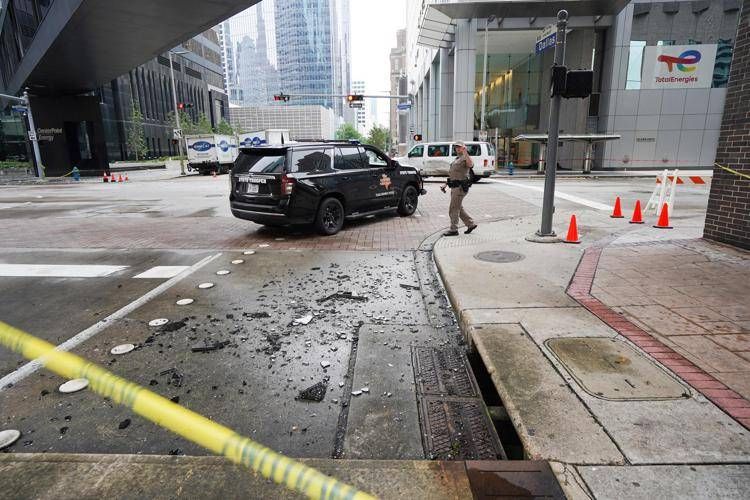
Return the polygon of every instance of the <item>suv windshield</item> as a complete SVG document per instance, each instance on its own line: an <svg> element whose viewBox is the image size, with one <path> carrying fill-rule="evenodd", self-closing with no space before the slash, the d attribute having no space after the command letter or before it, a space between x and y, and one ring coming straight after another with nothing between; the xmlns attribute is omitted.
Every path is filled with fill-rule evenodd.
<svg viewBox="0 0 750 500"><path fill-rule="evenodd" d="M256 151L242 152L235 161L233 171L240 173L250 172L255 173L280 173L284 171L286 155L284 150L269 150L267 151Z"/></svg>

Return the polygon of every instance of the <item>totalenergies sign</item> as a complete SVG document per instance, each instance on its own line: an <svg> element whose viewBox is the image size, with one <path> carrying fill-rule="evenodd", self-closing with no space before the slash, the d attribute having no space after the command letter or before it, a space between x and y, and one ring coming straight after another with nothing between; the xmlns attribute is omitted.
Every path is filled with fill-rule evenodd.
<svg viewBox="0 0 750 500"><path fill-rule="evenodd" d="M646 89L695 88L710 88L712 83L717 46L713 44L702 44L696 45L647 46L644 51L641 88Z"/></svg>

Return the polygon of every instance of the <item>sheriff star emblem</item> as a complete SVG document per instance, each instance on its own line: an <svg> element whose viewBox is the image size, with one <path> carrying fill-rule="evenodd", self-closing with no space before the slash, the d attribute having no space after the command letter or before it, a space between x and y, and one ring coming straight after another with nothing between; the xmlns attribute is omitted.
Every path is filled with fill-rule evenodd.
<svg viewBox="0 0 750 500"><path fill-rule="evenodd" d="M391 180L386 174L382 174L380 181L380 185L386 188L387 189L389 189L391 185Z"/></svg>

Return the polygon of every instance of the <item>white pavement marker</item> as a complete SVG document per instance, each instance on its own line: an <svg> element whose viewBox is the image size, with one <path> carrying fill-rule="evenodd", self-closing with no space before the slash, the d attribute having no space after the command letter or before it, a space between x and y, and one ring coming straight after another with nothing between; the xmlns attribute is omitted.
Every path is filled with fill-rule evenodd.
<svg viewBox="0 0 750 500"><path fill-rule="evenodd" d="M599 210L607 211L611 211L614 207L605 204L561 192L556 190L555 193L555 197L558 198ZM507 185L509 186L526 189L543 193L544 189L543 186L528 185L516 182L496 179L488 179L487 181L491 183Z"/></svg>
<svg viewBox="0 0 750 500"><path fill-rule="evenodd" d="M0 264L0 276L7 277L47 277L80 278L105 277L125 269L130 266L90 265L58 265L36 264Z"/></svg>
<svg viewBox="0 0 750 500"><path fill-rule="evenodd" d="M151 268L144 272L133 277L137 279L167 279L176 276L188 268L190 266L157 266Z"/></svg>
<svg viewBox="0 0 750 500"><path fill-rule="evenodd" d="M113 321L124 317L156 297L176 284L186 277L208 264L223 254L217 253L201 260L173 278L169 279L137 299L90 327L82 331L56 347L60 351L69 351L102 331L111 325ZM16 384L41 368L43 363L36 360L27 363L19 368L0 379L0 392L11 386Z"/></svg>

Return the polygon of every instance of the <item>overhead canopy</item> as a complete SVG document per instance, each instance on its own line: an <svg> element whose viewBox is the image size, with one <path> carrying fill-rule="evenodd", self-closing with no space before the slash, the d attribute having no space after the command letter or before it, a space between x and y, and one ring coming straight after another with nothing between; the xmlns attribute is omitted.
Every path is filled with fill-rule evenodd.
<svg viewBox="0 0 750 500"><path fill-rule="evenodd" d="M600 142L620 139L622 137L618 134L562 134L557 138L561 142L581 142L585 143ZM513 138L513 142L526 142L547 143L548 139L548 134L521 134Z"/></svg>
<svg viewBox="0 0 750 500"><path fill-rule="evenodd" d="M91 90L125 73L137 66L218 24L223 20L259 2L261 0L135 0L119 1L97 0L59 0L52 3L34 38L9 83L6 93L15 94L25 85L33 86L37 91L74 91ZM298 15L292 11L287 15Z"/></svg>
<svg viewBox="0 0 750 500"><path fill-rule="evenodd" d="M486 18L492 16L500 18L513 17L529 18L534 17L555 17L558 11L563 9L567 10L570 16L588 16L611 15L619 13L627 4L630 0L491 0L471 0L467 1L455 0L444 3L433 3L429 5L452 19Z"/></svg>
<svg viewBox="0 0 750 500"><path fill-rule="evenodd" d="M449 48L454 40L454 27L450 17L430 6L428 6L425 10L421 20L417 43L421 45L439 48Z"/></svg>

